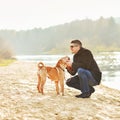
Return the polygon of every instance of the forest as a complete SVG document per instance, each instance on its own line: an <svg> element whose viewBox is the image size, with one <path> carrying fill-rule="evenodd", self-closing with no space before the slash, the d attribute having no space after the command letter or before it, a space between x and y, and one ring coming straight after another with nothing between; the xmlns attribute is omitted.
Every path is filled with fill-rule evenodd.
<svg viewBox="0 0 120 120"><path fill-rule="evenodd" d="M0 30L0 57L3 56L8 57L13 54L18 55L32 55L51 54L66 54L70 52L69 49L70 41L74 39L79 39L83 42L83 47L85 47L92 50L97 52L104 51L120 51L120 23L115 21L114 17L106 18L100 17L99 19L95 20L87 19L87 18L83 20L76 20L69 23L62 24L54 26L51 26L47 28L41 29L43 28L36 28L29 30L22 30L18 31L14 30L8 30L4 29Z"/></svg>

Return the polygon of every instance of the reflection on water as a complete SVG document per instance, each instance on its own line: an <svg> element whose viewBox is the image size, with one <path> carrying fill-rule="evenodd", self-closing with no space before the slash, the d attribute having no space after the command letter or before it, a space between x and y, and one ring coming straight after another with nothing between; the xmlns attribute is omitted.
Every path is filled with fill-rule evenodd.
<svg viewBox="0 0 120 120"><path fill-rule="evenodd" d="M101 52L99 53L98 53L94 55L97 62L103 74L102 77L103 75L102 79L102 83L110 87L115 88L120 90L120 52ZM58 59L64 56L65 55L23 55L21 56L16 56L17 59L31 62L33 61L33 62L37 61L41 61L48 65L55 65ZM71 57L72 60L72 56L70 55L68 56Z"/></svg>
<svg viewBox="0 0 120 120"><path fill-rule="evenodd" d="M97 61L97 62L99 65L103 74L102 81L102 83L110 87L119 89L120 91L120 52L102 52L97 55L95 57Z"/></svg>

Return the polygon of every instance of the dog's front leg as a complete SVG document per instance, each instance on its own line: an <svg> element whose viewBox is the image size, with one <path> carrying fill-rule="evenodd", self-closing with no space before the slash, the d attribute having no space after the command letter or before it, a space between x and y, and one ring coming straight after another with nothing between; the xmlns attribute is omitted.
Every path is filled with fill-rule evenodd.
<svg viewBox="0 0 120 120"><path fill-rule="evenodd" d="M55 81L56 89L57 95L59 95L59 88L58 81Z"/></svg>
<svg viewBox="0 0 120 120"><path fill-rule="evenodd" d="M63 97L64 95L64 80L61 79L60 81L60 85L62 94Z"/></svg>

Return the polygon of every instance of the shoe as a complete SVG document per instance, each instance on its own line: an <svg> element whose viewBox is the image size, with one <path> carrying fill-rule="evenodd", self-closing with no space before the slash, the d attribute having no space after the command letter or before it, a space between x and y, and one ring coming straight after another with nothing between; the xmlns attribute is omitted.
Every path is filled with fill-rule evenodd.
<svg viewBox="0 0 120 120"><path fill-rule="evenodd" d="M88 98L92 95L91 94L95 92L95 90L92 86L88 86L90 87L90 91L88 92L83 93L75 96L75 97L80 98Z"/></svg>
<svg viewBox="0 0 120 120"><path fill-rule="evenodd" d="M79 95L77 95L74 97L81 98L89 98L91 94L90 92L86 92Z"/></svg>
<svg viewBox="0 0 120 120"><path fill-rule="evenodd" d="M90 87L90 92L91 94L95 92L95 90L92 86L88 86Z"/></svg>
<svg viewBox="0 0 120 120"><path fill-rule="evenodd" d="M77 95L75 95L75 97L79 97L81 94Z"/></svg>

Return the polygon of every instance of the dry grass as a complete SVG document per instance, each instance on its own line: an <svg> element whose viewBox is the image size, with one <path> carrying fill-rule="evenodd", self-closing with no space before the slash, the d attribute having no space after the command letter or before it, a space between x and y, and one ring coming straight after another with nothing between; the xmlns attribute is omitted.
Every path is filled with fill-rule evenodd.
<svg viewBox="0 0 120 120"><path fill-rule="evenodd" d="M7 66L12 63L16 61L15 59L0 59L0 66Z"/></svg>

